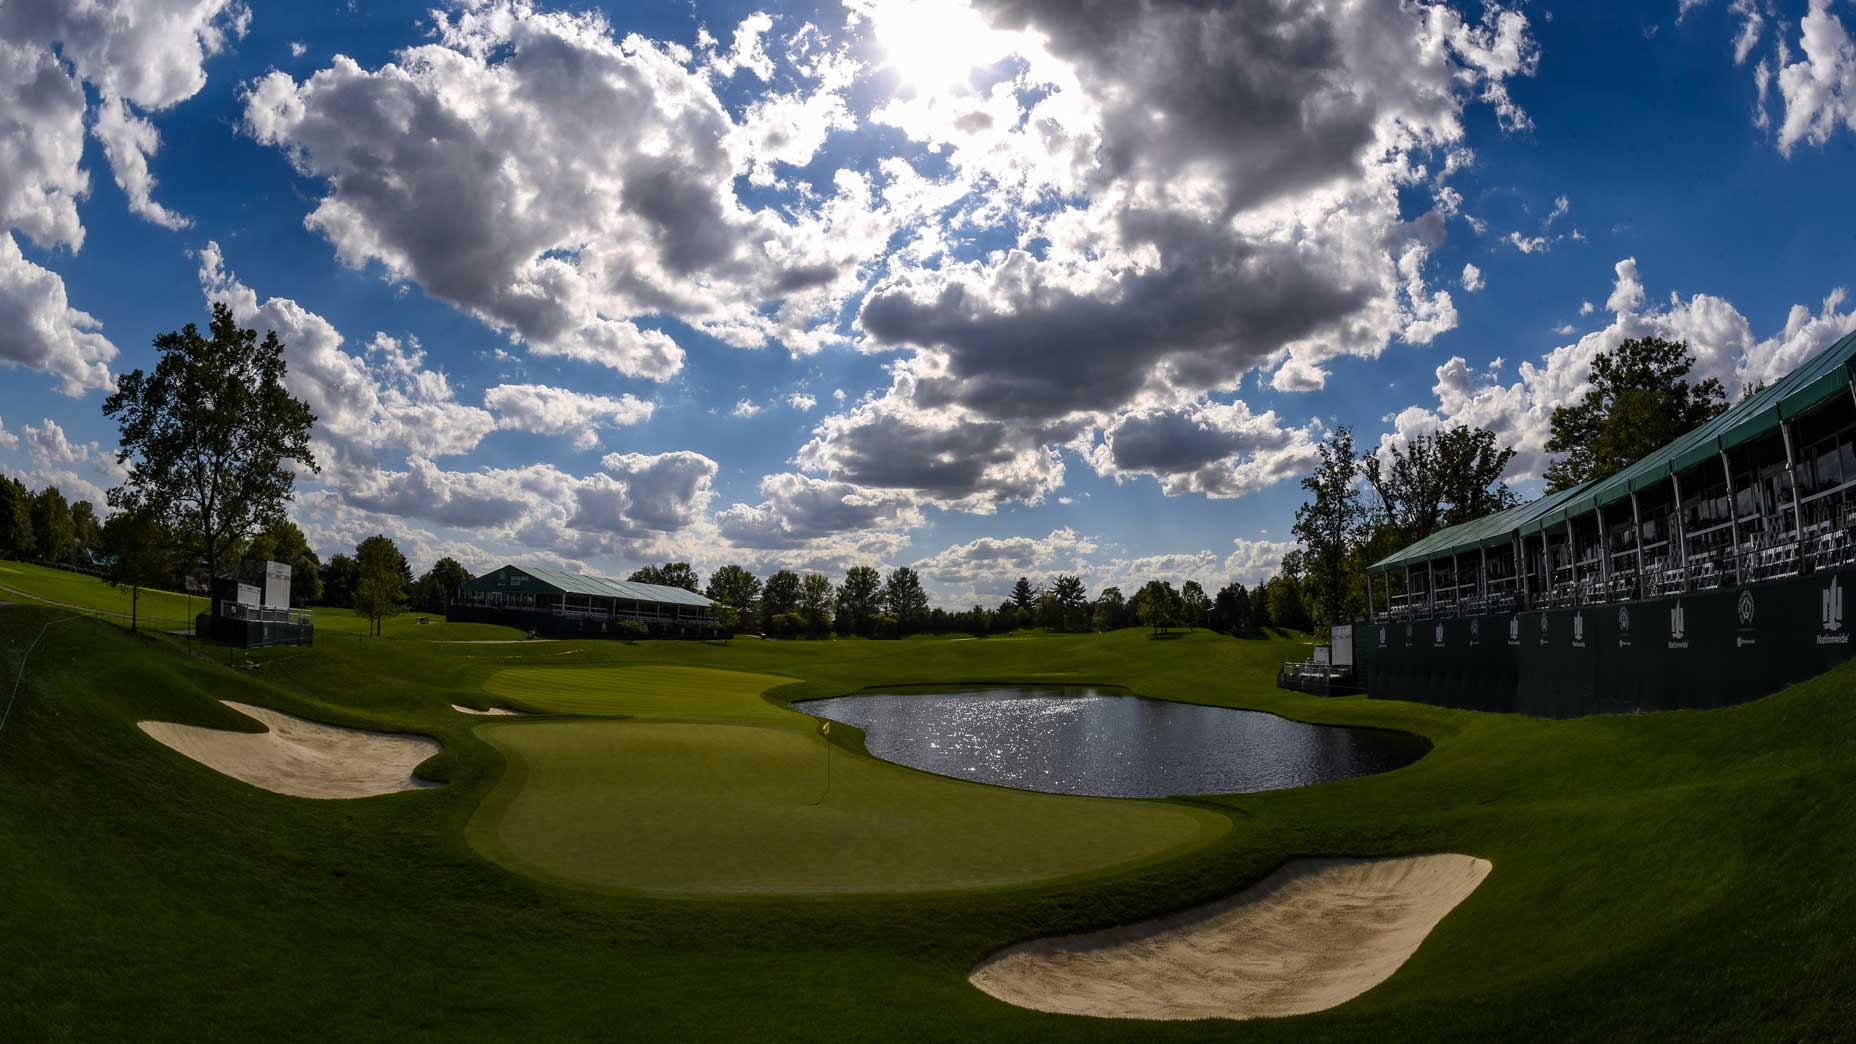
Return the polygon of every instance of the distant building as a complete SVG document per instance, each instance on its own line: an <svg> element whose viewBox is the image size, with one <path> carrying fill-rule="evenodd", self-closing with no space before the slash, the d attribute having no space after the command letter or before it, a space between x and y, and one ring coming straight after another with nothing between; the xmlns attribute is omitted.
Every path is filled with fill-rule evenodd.
<svg viewBox="0 0 1856 1044"><path fill-rule="evenodd" d="M237 568L216 578L213 583L210 609L196 620L196 633L207 634L220 641L247 648L281 645L310 645L313 641L313 618L310 611L290 608L292 569L290 564L245 558Z"/></svg>
<svg viewBox="0 0 1856 1044"><path fill-rule="evenodd" d="M451 600L446 613L447 621L503 624L551 637L629 637L627 623L641 624L648 636L660 638L706 638L726 636L714 618L714 601L679 587L641 583L541 568L507 565L465 583Z"/></svg>

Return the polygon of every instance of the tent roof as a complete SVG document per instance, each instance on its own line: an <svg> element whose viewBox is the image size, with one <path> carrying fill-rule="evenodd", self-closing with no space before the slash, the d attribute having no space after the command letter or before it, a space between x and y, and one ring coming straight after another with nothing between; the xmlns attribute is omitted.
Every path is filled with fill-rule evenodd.
<svg viewBox="0 0 1856 1044"><path fill-rule="evenodd" d="M706 597L679 587L618 580L589 574L578 574L537 567L519 567L511 565L506 567L526 574L563 593L671 604L705 607L715 604Z"/></svg>
<svg viewBox="0 0 1856 1044"><path fill-rule="evenodd" d="M1516 535L1534 535L1599 508L1628 499L1631 493L1668 480L1669 476L1718 458L1720 454L1777 430L1781 424L1835 396L1856 394L1856 334L1851 332L1779 380L1688 433L1658 449L1614 475L1533 501L1484 518L1444 529L1368 567L1370 573L1402 568L1509 541Z"/></svg>

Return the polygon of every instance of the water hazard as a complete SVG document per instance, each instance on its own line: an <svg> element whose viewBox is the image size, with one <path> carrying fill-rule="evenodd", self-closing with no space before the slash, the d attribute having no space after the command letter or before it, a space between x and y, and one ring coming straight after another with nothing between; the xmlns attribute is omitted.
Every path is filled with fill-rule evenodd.
<svg viewBox="0 0 1856 1044"><path fill-rule="evenodd" d="M1135 797L1252 792L1293 787L1387 771L1409 764L1430 749L1428 741L1408 733L1311 725L1263 713L1133 697L1109 688L1010 687L872 693L793 704L797 711L863 728L868 751L877 757L930 772L1026 790L1082 795Z"/></svg>

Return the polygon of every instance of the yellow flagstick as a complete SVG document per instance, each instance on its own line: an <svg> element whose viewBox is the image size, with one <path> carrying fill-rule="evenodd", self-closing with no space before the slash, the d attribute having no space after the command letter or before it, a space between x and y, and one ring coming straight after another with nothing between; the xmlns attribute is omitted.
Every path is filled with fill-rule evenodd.
<svg viewBox="0 0 1856 1044"><path fill-rule="evenodd" d="M819 734L825 738L826 770L826 786L819 798L812 803L816 807L828 796L831 784L831 744L828 738L831 724L828 720L821 719Z"/></svg>

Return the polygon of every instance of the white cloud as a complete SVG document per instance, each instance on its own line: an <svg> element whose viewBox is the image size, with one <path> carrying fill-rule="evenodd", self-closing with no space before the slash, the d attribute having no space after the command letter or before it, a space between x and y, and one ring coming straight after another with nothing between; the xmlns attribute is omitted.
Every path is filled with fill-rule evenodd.
<svg viewBox="0 0 1856 1044"><path fill-rule="evenodd" d="M940 603L960 605L979 603L994 607L1006 596L1020 575L1040 583L1060 573L1085 574L1091 570L1086 557L1098 550L1094 541L1065 526L1042 537L982 537L967 543L952 545L911 565L922 575L925 586L932 588Z"/></svg>
<svg viewBox="0 0 1856 1044"><path fill-rule="evenodd" d="M292 41L289 46L290 53L293 58L301 58L308 52L308 46L304 42L298 41Z"/></svg>
<svg viewBox="0 0 1856 1044"><path fill-rule="evenodd" d="M56 485L69 501L87 500L102 513L107 513L107 486L119 484L126 476L126 469L116 461L114 452L95 442L84 443L71 440L60 425L48 418L37 426L26 424L17 438L0 431L0 445L24 446L31 465L19 478L32 490Z"/></svg>
<svg viewBox="0 0 1856 1044"><path fill-rule="evenodd" d="M51 374L60 380L59 391L75 398L89 390L113 388L109 365L118 351L101 332L101 323L94 317L69 305L63 281L58 275L26 260L10 232L0 232L0 366L20 366Z"/></svg>
<svg viewBox="0 0 1856 1044"><path fill-rule="evenodd" d="M416 451L428 457L468 453L497 425L488 411L458 403L444 373L423 368L424 355L416 341L377 333L361 354L343 351L343 337L326 319L288 298L261 299L228 270L217 242L210 242L198 252L200 285L208 301L224 301L240 323L263 332L276 331L285 348L287 389L307 402L319 420L314 435L342 456L370 463L375 450L390 447Z"/></svg>
<svg viewBox="0 0 1856 1044"><path fill-rule="evenodd" d="M762 407L750 399L744 398L737 402L731 411L731 415L740 418L746 418L753 417L761 411Z"/></svg>
<svg viewBox="0 0 1856 1044"><path fill-rule="evenodd" d="M484 394L484 406L497 415L497 428L549 435L574 434L576 448L587 449L597 446L600 429L634 425L650 419L655 405L629 394L618 397L580 393L561 388L532 384L505 384L488 389Z"/></svg>
<svg viewBox="0 0 1856 1044"><path fill-rule="evenodd" d="M886 529L897 533L923 525L925 520L910 496L902 493L861 488L854 485L790 473L765 476L759 486L763 500L757 505L738 503L717 514L718 532L736 546L752 549L787 549L816 546L850 534L862 534L874 529Z"/></svg>
<svg viewBox="0 0 1856 1044"><path fill-rule="evenodd" d="M1542 236L1527 237L1518 232L1510 232L1505 238L1511 245L1524 254L1544 253L1551 249L1550 241Z"/></svg>
<svg viewBox="0 0 1856 1044"><path fill-rule="evenodd" d="M1460 283L1463 289L1472 293L1479 292L1486 287L1486 282L1480 269L1472 263L1466 263L1461 274Z"/></svg>
<svg viewBox="0 0 1856 1044"><path fill-rule="evenodd" d="M1100 443L1090 447L1086 456L1097 473L1121 479L1142 474L1157 479L1165 496L1199 492L1215 499L1239 497L1305 472L1314 460L1318 426L1295 427L1284 424L1273 411L1254 415L1244 402L1229 403L1201 402L1133 410L1117 415L1104 429Z"/></svg>
<svg viewBox="0 0 1856 1044"><path fill-rule="evenodd" d="M1778 147L1788 155L1799 141L1822 146L1840 128L1856 129L1856 46L1842 22L1831 10L1830 0L1811 0L1808 11L1800 22L1799 61L1787 63L1782 40L1777 85L1786 110L1778 134Z"/></svg>
<svg viewBox="0 0 1856 1044"><path fill-rule="evenodd" d="M815 397L803 392L795 392L787 396L786 402L789 406L802 412L808 412L815 408L817 401Z"/></svg>

